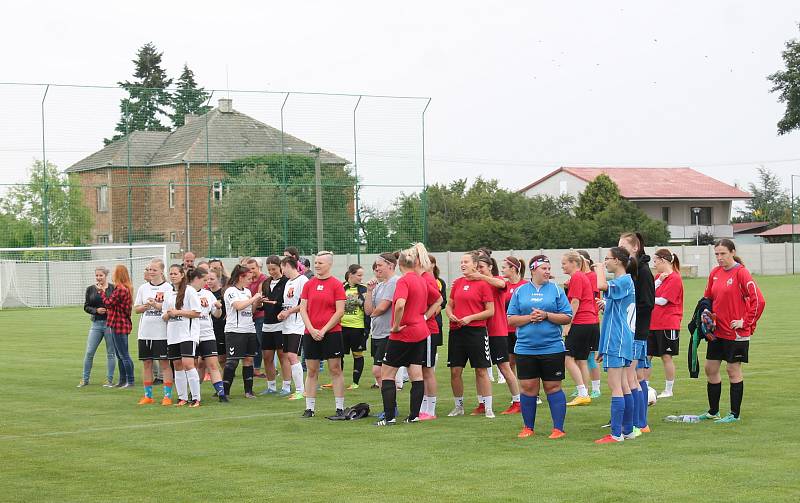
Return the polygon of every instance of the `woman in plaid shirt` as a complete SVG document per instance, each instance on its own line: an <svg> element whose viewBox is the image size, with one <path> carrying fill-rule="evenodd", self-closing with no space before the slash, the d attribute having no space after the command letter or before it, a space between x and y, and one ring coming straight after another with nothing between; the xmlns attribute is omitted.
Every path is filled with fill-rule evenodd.
<svg viewBox="0 0 800 503"><path fill-rule="evenodd" d="M122 368L120 369L121 381L126 381L122 388L134 386L134 370L133 363L128 350L128 336L132 329L131 312L133 301L133 289L128 269L123 265L116 265L112 278L115 287L109 298L104 291L100 292L107 310L107 324L113 335L117 357L122 363Z"/></svg>

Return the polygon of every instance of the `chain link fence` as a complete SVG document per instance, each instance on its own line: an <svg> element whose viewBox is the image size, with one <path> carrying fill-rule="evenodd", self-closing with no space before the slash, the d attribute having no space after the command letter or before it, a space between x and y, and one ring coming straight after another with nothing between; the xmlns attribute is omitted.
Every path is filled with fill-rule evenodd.
<svg viewBox="0 0 800 503"><path fill-rule="evenodd" d="M205 257L265 256L295 245L303 255L323 249L350 255L391 250L426 238L424 123L429 98L286 92L196 91L194 106L183 106L187 91L37 84L0 84L0 98L7 106L0 120L0 247L69 246L100 244L166 243L172 250L191 251ZM413 204L403 212L404 219L392 218L399 204ZM163 106L158 98L173 100Z"/></svg>

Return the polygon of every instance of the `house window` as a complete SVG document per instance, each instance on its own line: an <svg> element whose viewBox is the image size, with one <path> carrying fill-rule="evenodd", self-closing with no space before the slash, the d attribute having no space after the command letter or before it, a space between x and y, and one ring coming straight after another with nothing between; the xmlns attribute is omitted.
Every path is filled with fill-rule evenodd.
<svg viewBox="0 0 800 503"><path fill-rule="evenodd" d="M213 200L216 202L221 202L223 195L223 184L221 181L213 182L212 190L213 194Z"/></svg>
<svg viewBox="0 0 800 503"><path fill-rule="evenodd" d="M661 218L665 223L669 223L670 219L670 207L662 207L661 210Z"/></svg>
<svg viewBox="0 0 800 503"><path fill-rule="evenodd" d="M176 192L175 187L175 183L173 182L169 182L168 191L168 198L169 208L175 208L175 194Z"/></svg>
<svg viewBox="0 0 800 503"><path fill-rule="evenodd" d="M100 244L108 244L109 242L109 235L98 235L97 238L97 243Z"/></svg>
<svg viewBox="0 0 800 503"><path fill-rule="evenodd" d="M177 242L177 233L175 232L170 232L170 241L173 242Z"/></svg>
<svg viewBox="0 0 800 503"><path fill-rule="evenodd" d="M690 207L690 219L691 225L699 225L708 226L712 225L712 207Z"/></svg>
<svg viewBox="0 0 800 503"><path fill-rule="evenodd" d="M108 212L108 185L102 185L97 188L97 212Z"/></svg>

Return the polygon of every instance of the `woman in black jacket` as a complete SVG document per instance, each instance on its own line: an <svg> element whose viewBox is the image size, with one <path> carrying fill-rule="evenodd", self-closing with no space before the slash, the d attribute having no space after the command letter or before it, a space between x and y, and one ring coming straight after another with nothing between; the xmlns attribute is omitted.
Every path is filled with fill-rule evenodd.
<svg viewBox="0 0 800 503"><path fill-rule="evenodd" d="M276 316L281 312L282 308L285 286L288 280L282 273L280 257L274 255L267 257L266 262L268 277L261 285L262 303L264 314L262 329L262 354L267 381L267 387L260 395L277 394L281 396L287 396L291 394L291 371L286 359L283 354L283 336L282 332L283 322ZM281 364L282 388L278 391L276 385L276 378L275 355L276 351Z"/></svg>
<svg viewBox="0 0 800 503"><path fill-rule="evenodd" d="M102 340L106 340L107 360L107 374L103 387L113 387L113 377L117 359L111 330L106 325L106 310L100 292L104 291L107 297L111 296L114 286L108 282L108 269L102 266L96 268L95 273L96 283L86 288L85 296L84 311L91 316L91 325L89 329L82 377L77 387L83 387L88 385L93 362L94 355Z"/></svg>

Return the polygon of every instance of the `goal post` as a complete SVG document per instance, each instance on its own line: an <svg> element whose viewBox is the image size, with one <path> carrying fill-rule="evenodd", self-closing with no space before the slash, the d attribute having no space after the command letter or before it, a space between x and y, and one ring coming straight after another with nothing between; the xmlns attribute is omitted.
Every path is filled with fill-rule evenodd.
<svg viewBox="0 0 800 503"><path fill-rule="evenodd" d="M56 247L0 248L0 309L12 307L53 307L83 304L86 286L95 284L95 270L99 267L105 267L111 271L118 264L126 265L134 284L141 282L145 266L154 258L160 258L167 264L167 246L160 244L144 244L140 245L106 245L82 247Z"/></svg>

